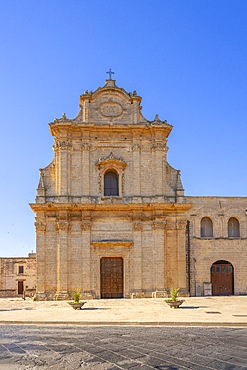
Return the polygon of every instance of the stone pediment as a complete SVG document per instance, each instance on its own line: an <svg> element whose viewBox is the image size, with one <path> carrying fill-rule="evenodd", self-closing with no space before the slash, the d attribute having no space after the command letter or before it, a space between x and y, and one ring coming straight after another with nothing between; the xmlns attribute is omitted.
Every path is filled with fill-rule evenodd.
<svg viewBox="0 0 247 370"><path fill-rule="evenodd" d="M99 88L93 92L86 90L80 97L80 110L77 116L73 119L68 119L64 112L60 119L55 118L53 122L50 123L50 128L53 135L53 127L63 127L83 124L96 125L107 125L108 127L112 125L126 126L133 125L147 125L151 127L155 127L160 126L165 127L168 131L168 135L172 128L172 125L169 125L166 120L164 121L160 120L157 113L154 120L149 121L142 115L141 110L142 108L140 104L142 99L135 91L129 93L125 90L116 86L116 81L111 79L105 81L106 82L104 86Z"/></svg>
<svg viewBox="0 0 247 370"><path fill-rule="evenodd" d="M118 158L114 156L112 152L111 152L109 156L105 157L99 159L96 164L100 167L100 166L104 166L108 164L110 165L114 165L114 164L118 166L119 167L125 168L126 167L126 163L124 161L121 157Z"/></svg>
<svg viewBox="0 0 247 370"><path fill-rule="evenodd" d="M127 93L124 89L117 87L114 80L106 80L105 86L97 89L95 92L91 92L85 91L83 95L80 96L80 105L82 112L82 123L99 124L129 124L148 123L148 121L142 116L140 102L141 104L141 98L135 91L132 93Z"/></svg>

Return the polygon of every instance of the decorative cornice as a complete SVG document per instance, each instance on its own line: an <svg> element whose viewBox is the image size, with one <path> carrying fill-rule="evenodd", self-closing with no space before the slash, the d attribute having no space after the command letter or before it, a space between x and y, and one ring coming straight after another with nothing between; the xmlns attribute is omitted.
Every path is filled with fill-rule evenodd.
<svg viewBox="0 0 247 370"><path fill-rule="evenodd" d="M133 241L115 240L102 240L100 241L92 241L91 243L94 247L106 249L106 248L121 247L129 248L133 245Z"/></svg>
<svg viewBox="0 0 247 370"><path fill-rule="evenodd" d="M192 207L191 203L144 203L111 203L107 204L103 203L77 203L76 211L122 211L126 212L137 211L147 211L154 212L161 211L165 212L169 214L173 214L182 213L188 211ZM52 203L31 203L30 206L34 212L55 210L74 211L74 204L68 203Z"/></svg>

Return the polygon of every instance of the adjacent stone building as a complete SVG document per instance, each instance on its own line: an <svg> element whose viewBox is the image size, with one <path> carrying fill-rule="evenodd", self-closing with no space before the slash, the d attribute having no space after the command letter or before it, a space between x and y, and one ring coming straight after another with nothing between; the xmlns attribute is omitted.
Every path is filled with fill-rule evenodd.
<svg viewBox="0 0 247 370"><path fill-rule="evenodd" d="M190 231L189 238L189 252L190 256L189 260L190 274L190 290L192 295L200 294L200 291L205 294L203 287L205 281L212 283L212 295L247 294L247 197L186 197L186 200L193 205L187 214L188 223ZM199 293L195 292L199 286Z"/></svg>
<svg viewBox="0 0 247 370"><path fill-rule="evenodd" d="M167 161L167 139L173 127L165 121L161 121L157 114L153 121L148 121L141 113L141 97L135 92L129 93L115 85L115 80L108 79L103 87L93 92L86 91L80 98L80 111L76 118L68 119L65 115L49 124L54 140L54 160L45 168L40 170L40 178L36 200L31 206L36 215L37 288L36 299L67 299L76 290L81 290L83 298L117 298L165 296L171 287L180 287L181 294L203 294L212 288L208 283L213 282L213 294L247 294L246 270L247 266L247 239L246 220L247 198L185 197L179 171L171 167Z"/></svg>
<svg viewBox="0 0 247 370"><path fill-rule="evenodd" d="M36 289L36 253L29 253L28 257L18 257L0 258L0 297L17 297L34 296Z"/></svg>

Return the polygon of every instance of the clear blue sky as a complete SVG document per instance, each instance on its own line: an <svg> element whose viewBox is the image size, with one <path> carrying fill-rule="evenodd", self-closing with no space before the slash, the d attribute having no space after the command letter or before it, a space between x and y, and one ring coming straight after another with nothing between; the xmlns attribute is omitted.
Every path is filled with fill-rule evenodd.
<svg viewBox="0 0 247 370"><path fill-rule="evenodd" d="M0 73L1 171L0 194L1 200L0 227L0 256L26 256L28 252L35 249L34 215L28 205L35 200L40 168L47 166L53 158L52 141L47 124L64 112L73 119L78 112L79 97L86 89L93 90L104 85L107 69L112 68L118 86L130 91L136 90L143 98L143 115L151 121L157 113L174 126L168 142L168 161L173 167L180 169L186 195L247 196L246 146L247 138L247 1L243 0L141 0L109 1L57 0L8 0L0 3Z"/></svg>

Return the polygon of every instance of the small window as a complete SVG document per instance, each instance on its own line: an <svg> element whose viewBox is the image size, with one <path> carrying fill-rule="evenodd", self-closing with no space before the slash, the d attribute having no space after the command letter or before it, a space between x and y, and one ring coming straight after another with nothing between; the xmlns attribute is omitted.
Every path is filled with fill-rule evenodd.
<svg viewBox="0 0 247 370"><path fill-rule="evenodd" d="M119 195L118 176L115 172L107 172L104 177L104 196L117 196Z"/></svg>
<svg viewBox="0 0 247 370"><path fill-rule="evenodd" d="M240 235L239 221L234 217L231 217L228 222L228 237L239 237Z"/></svg>
<svg viewBox="0 0 247 370"><path fill-rule="evenodd" d="M19 274L23 274L24 272L24 266L18 266L18 272Z"/></svg>
<svg viewBox="0 0 247 370"><path fill-rule="evenodd" d="M213 237L213 224L210 218L208 217L203 217L201 221L201 237Z"/></svg>

